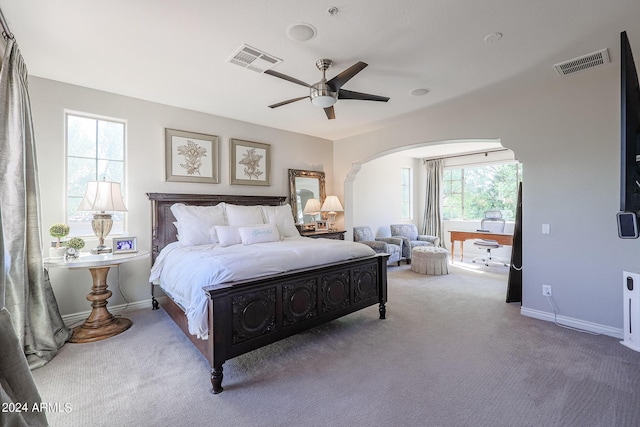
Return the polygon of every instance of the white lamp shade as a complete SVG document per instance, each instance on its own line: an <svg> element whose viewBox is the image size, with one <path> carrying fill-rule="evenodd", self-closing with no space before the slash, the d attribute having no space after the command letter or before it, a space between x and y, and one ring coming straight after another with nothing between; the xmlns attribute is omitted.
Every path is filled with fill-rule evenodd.
<svg viewBox="0 0 640 427"><path fill-rule="evenodd" d="M317 215L321 210L321 206L319 200L313 198L308 200L307 199L303 212L305 214L313 215Z"/></svg>
<svg viewBox="0 0 640 427"><path fill-rule="evenodd" d="M327 196L322 206L321 211L326 212L342 212L343 208L337 196Z"/></svg>
<svg viewBox="0 0 640 427"><path fill-rule="evenodd" d="M121 190L120 183L105 181L92 181L87 183L87 188L83 199L77 209L79 211L119 211L126 212L127 210L121 195Z"/></svg>

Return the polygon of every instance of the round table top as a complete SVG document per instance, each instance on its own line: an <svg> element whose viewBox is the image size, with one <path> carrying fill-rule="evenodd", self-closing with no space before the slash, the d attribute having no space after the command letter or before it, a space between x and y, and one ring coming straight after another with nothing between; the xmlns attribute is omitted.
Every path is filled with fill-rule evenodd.
<svg viewBox="0 0 640 427"><path fill-rule="evenodd" d="M81 252L79 256L75 258L65 259L64 257L56 258L44 258L43 263L45 268L66 268L70 269L75 268L94 268L106 266L117 265L131 261L142 259L149 257L150 253L149 251L138 251L138 252L115 254L112 253L95 255L87 252Z"/></svg>

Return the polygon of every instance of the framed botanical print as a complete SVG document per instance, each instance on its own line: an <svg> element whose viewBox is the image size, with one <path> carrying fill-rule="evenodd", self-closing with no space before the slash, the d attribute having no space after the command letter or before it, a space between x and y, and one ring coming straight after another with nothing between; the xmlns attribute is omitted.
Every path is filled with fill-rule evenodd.
<svg viewBox="0 0 640 427"><path fill-rule="evenodd" d="M165 151L166 181L190 182L199 183L218 183L219 143L218 136L184 131L166 128L165 133Z"/></svg>
<svg viewBox="0 0 640 427"><path fill-rule="evenodd" d="M230 139L230 164L231 184L250 185L257 185L270 186L270 168L271 146L268 144L246 141L237 139Z"/></svg>

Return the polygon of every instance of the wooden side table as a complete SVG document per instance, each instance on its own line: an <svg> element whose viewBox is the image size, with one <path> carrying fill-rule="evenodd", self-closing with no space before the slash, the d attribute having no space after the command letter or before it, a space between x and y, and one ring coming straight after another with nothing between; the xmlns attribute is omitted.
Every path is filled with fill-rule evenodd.
<svg viewBox="0 0 640 427"><path fill-rule="evenodd" d="M131 320L120 317L114 317L106 308L108 299L113 294L108 288L106 279L110 268L128 262L148 258L150 251L140 251L135 253L119 254L108 254L94 255L87 253L83 253L75 259L53 258L44 258L43 263L45 268L65 268L71 270L88 269L93 279L91 293L87 295L87 300L91 302L92 312L83 324L75 328L69 342L76 343L84 343L97 341L112 337L123 332L132 326Z"/></svg>
<svg viewBox="0 0 640 427"><path fill-rule="evenodd" d="M323 230L321 231L314 231L300 232L301 236L305 237L318 238L332 239L339 240L344 240L344 235L346 232L345 230L329 231Z"/></svg>

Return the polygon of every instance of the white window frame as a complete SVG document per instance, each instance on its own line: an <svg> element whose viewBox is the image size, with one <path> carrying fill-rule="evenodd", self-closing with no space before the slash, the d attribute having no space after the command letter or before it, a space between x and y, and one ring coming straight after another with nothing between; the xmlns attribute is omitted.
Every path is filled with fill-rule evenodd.
<svg viewBox="0 0 640 427"><path fill-rule="evenodd" d="M412 168L408 167L402 167L401 170L401 220L413 220L413 172ZM408 185L405 187L408 187L408 200L406 200L404 196L405 192L404 190L405 188L404 180L405 176L405 171L408 171ZM404 208L405 204L408 204L408 210L409 214L408 217L404 215Z"/></svg>
<svg viewBox="0 0 640 427"><path fill-rule="evenodd" d="M445 166L444 170L462 169L461 186L461 201L462 205L461 208L462 218L452 218L446 219L443 221L478 221L478 219L470 219L465 217L465 169L478 168L480 167L504 164L518 164L516 179L519 183L522 180L521 175L523 166L522 163L516 160L496 160L492 161L446 166Z"/></svg>
<svg viewBox="0 0 640 427"><path fill-rule="evenodd" d="M127 173L128 169L127 164L127 120L123 119L72 110L64 110L64 136L65 158L65 205L64 209L66 221L69 222L69 172L68 168L69 162L68 117L71 116L109 122L115 122L123 125L123 175L121 185L121 189L125 206L128 206L127 199L128 194L127 181ZM126 211L123 216L123 228L122 232L111 231L108 236L119 236L128 235L128 217ZM88 237L95 237L94 233L75 233L72 228L69 236ZM98 156L94 160L99 161ZM96 180L102 179L96 176Z"/></svg>

